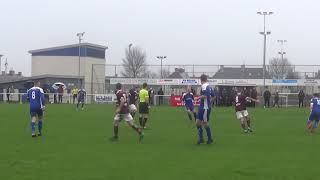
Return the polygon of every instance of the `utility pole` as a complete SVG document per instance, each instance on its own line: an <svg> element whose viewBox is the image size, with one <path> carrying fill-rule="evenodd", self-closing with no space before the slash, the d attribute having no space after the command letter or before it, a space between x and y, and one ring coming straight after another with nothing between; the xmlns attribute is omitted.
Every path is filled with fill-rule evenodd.
<svg viewBox="0 0 320 180"><path fill-rule="evenodd" d="M161 80L163 77L163 69L162 71L163 64L163 60L167 58L167 56L157 56L157 60L158 58L161 62Z"/></svg>
<svg viewBox="0 0 320 180"><path fill-rule="evenodd" d="M284 55L287 53L283 50L284 44L285 42L286 44L287 40L278 40L277 42L281 44L281 50L277 53L280 54L282 62L284 59Z"/></svg>
<svg viewBox="0 0 320 180"><path fill-rule="evenodd" d="M0 72L1 74L1 69L2 63L1 58L4 56L0 54Z"/></svg>
<svg viewBox="0 0 320 180"><path fill-rule="evenodd" d="M257 12L258 15L262 15L263 17L264 27L263 32L260 32L261 36L262 34L264 38L263 53L263 86L265 91L266 85L265 81L266 79L265 75L266 73L266 48L267 44L266 43L267 39L267 35L270 35L271 33L271 31L266 31L266 16L271 15L274 13L272 12Z"/></svg>
<svg viewBox="0 0 320 180"><path fill-rule="evenodd" d="M78 61L78 87L79 89L82 88L81 85L81 73L80 75L81 67L81 61L80 63L81 55L81 41L83 40L82 37L84 36L85 32L81 32L83 33L78 33L76 34L78 38L79 42L79 50L78 54L79 52Z"/></svg>

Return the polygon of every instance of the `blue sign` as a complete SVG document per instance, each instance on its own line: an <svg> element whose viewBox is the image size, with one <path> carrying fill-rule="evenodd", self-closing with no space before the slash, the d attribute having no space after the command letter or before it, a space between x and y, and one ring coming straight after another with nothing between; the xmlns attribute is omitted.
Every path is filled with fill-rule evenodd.
<svg viewBox="0 0 320 180"><path fill-rule="evenodd" d="M285 79L275 80L275 78L272 82L272 83L285 84L297 84L298 82L298 80L289 80Z"/></svg>

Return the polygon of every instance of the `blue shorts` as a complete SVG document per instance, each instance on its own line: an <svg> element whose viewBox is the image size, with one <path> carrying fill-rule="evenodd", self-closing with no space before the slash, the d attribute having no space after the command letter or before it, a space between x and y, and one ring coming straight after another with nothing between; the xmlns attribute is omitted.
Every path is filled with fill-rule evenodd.
<svg viewBox="0 0 320 180"><path fill-rule="evenodd" d="M193 112L194 110L194 105L186 105L185 104L186 110Z"/></svg>
<svg viewBox="0 0 320 180"><path fill-rule="evenodd" d="M210 119L210 117L211 109L199 109L197 116L197 119L201 121L209 121Z"/></svg>
<svg viewBox="0 0 320 180"><path fill-rule="evenodd" d="M310 117L309 115L309 120L314 121L312 120L319 121L320 119L320 112L311 112Z"/></svg>
<svg viewBox="0 0 320 180"><path fill-rule="evenodd" d="M30 114L32 118L33 117L38 116L38 117L43 116L43 110L41 109L38 109L34 110L30 110Z"/></svg>
<svg viewBox="0 0 320 180"><path fill-rule="evenodd" d="M78 99L79 104L80 103L84 103L84 99Z"/></svg>

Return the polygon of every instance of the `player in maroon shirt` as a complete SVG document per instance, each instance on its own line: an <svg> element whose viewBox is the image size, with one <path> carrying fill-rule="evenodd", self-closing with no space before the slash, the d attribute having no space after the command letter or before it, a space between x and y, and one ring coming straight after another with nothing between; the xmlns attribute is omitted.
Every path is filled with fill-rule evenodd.
<svg viewBox="0 0 320 180"><path fill-rule="evenodd" d="M129 91L128 95L129 101L129 111L133 118L135 117L135 114L137 110L136 105L138 98L138 93L137 89L139 88L136 87L134 88L133 88Z"/></svg>
<svg viewBox="0 0 320 180"><path fill-rule="evenodd" d="M237 93L234 99L234 103L237 119L239 119L240 120L241 126L245 133L252 132L251 126L250 123L250 119L249 114L247 110L246 105L247 101L251 102L252 101L259 102L259 101L250 97L245 96L241 91L237 91Z"/></svg>
<svg viewBox="0 0 320 180"><path fill-rule="evenodd" d="M117 141L118 139L118 130L120 121L124 119L130 127L132 127L140 136L139 141L141 142L144 136L144 132L143 134L141 127L140 129L135 123L134 125L133 119L130 113L129 112L129 108L128 104L127 97L126 93L122 90L122 86L119 82L117 85L116 83L116 95L117 99L116 106L116 110L114 120L114 136L109 140L113 141Z"/></svg>

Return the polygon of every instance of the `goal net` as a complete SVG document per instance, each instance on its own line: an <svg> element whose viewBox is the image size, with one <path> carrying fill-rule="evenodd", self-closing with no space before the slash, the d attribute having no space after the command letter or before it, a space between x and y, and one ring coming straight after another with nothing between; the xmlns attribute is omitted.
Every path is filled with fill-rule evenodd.
<svg viewBox="0 0 320 180"><path fill-rule="evenodd" d="M291 107L298 106L299 104L298 93L279 93L279 98L280 96L279 102L280 106L285 107ZM305 98L304 101L304 106L306 106L308 101L307 102L307 98Z"/></svg>

